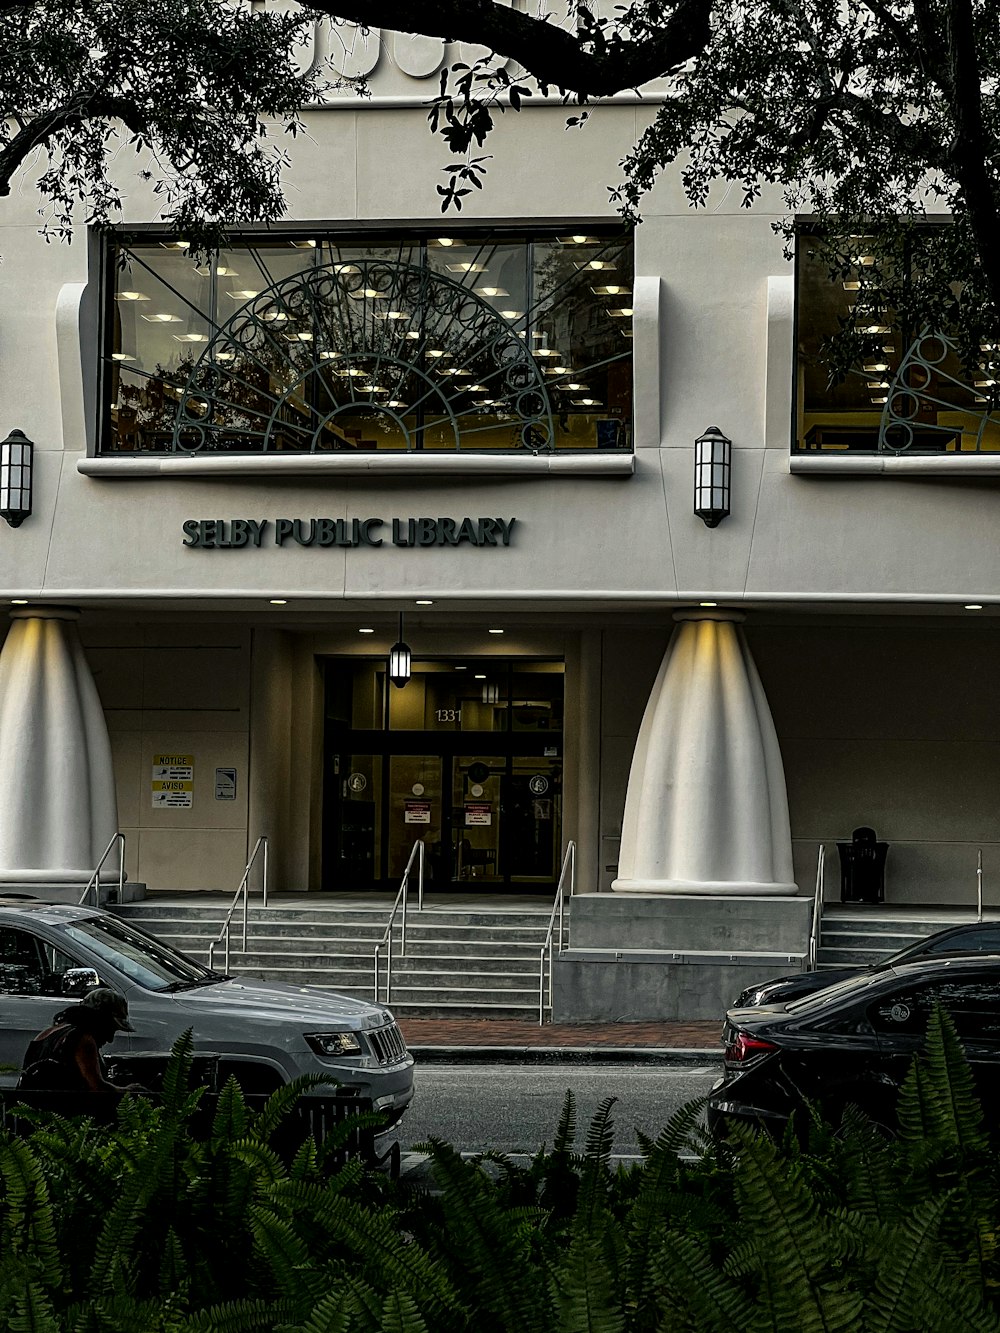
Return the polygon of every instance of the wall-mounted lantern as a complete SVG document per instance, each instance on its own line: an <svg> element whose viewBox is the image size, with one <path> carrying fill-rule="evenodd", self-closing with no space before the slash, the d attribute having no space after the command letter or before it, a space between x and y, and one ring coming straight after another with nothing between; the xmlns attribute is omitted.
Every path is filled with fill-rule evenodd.
<svg viewBox="0 0 1000 1333"><path fill-rule="evenodd" d="M33 443L20 430L14 429L0 444L0 516L13 528L17 527L32 513Z"/></svg>
<svg viewBox="0 0 1000 1333"><path fill-rule="evenodd" d="M709 528L717 526L730 512L731 468L732 441L713 425L695 440L694 514L702 519Z"/></svg>
<svg viewBox="0 0 1000 1333"><path fill-rule="evenodd" d="M390 648L388 663L388 677L394 685L400 688L404 687L411 676L411 651L409 647L403 640L403 616L400 612L399 621L399 640Z"/></svg>

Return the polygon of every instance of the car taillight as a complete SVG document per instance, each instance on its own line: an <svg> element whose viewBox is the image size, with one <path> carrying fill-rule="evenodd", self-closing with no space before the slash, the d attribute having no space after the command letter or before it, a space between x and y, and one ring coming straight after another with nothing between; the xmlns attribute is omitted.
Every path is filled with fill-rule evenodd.
<svg viewBox="0 0 1000 1333"><path fill-rule="evenodd" d="M737 1031L724 1052L724 1059L726 1063L745 1063L759 1056L776 1051L778 1047L772 1043L752 1036L745 1032Z"/></svg>

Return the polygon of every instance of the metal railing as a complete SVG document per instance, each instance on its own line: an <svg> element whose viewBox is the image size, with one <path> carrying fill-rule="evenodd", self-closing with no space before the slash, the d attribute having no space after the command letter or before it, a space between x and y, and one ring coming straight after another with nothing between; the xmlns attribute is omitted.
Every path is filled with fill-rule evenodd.
<svg viewBox="0 0 1000 1333"><path fill-rule="evenodd" d="M576 847L574 841L570 840L567 845L545 938L540 950L539 973L539 1025L543 1027L546 1002L546 983L545 962L548 955L548 978L547 995L548 1009L552 1008L552 980L553 938L558 920L558 952L562 954L564 946L564 915L565 887L568 876L570 898L574 893Z"/></svg>
<svg viewBox="0 0 1000 1333"><path fill-rule="evenodd" d="M231 925L234 914L242 896L243 909L242 916L242 950L246 952L247 944L249 884L250 875L259 852L262 858L262 881L263 905L266 909L268 902L268 838L264 834L258 838L248 861L228 912L218 936L209 945L208 962L209 968L214 968L215 949L224 942L224 970L228 973L229 968Z"/></svg>
<svg viewBox="0 0 1000 1333"><path fill-rule="evenodd" d="M79 905L84 905L87 901L92 890L94 894L94 905L100 907L100 874L107 860L115 848L119 847L118 884L118 903L122 901L125 872L125 839L123 833L117 832L111 839L88 882L79 901Z"/></svg>
<svg viewBox="0 0 1000 1333"><path fill-rule="evenodd" d="M383 936L374 946L373 964L374 970L374 1000L379 1004L380 970L381 955L384 948L386 955L384 1001L387 1005L391 1000L393 952L393 930L397 915L401 909L400 956L405 956L406 946L407 905L410 876L415 859L417 863L417 911L423 910L425 845L418 839L411 850Z"/></svg>
<svg viewBox="0 0 1000 1333"><path fill-rule="evenodd" d="M824 895L825 843L820 843L818 849L816 878L814 894L812 918L809 941L808 962L808 970L814 970L818 969L818 953Z"/></svg>
<svg viewBox="0 0 1000 1333"><path fill-rule="evenodd" d="M977 863L977 921L981 923L983 920L983 854L981 848L978 852Z"/></svg>

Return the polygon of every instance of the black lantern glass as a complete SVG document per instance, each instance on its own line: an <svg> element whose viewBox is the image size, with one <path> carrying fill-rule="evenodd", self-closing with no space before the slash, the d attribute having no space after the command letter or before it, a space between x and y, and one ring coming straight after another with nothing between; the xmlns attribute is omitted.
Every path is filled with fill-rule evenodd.
<svg viewBox="0 0 1000 1333"><path fill-rule="evenodd" d="M399 640L390 648L388 663L388 675L391 682L399 688L403 688L411 677L411 651L409 647L403 640L403 617L401 612L399 619Z"/></svg>
<svg viewBox="0 0 1000 1333"><path fill-rule="evenodd" d="M14 429L0 444L0 516L13 528L18 527L32 512L33 443L19 430Z"/></svg>
<svg viewBox="0 0 1000 1333"><path fill-rule="evenodd" d="M699 517L711 528L717 526L730 512L730 482L732 441L715 426L710 426L695 442L694 514Z"/></svg>

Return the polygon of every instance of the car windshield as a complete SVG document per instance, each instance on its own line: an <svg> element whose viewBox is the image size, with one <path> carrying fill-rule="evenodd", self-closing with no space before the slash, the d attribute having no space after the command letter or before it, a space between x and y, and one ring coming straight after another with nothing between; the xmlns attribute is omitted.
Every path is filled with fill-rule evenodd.
<svg viewBox="0 0 1000 1333"><path fill-rule="evenodd" d="M62 931L69 939L83 944L97 957L104 960L142 987L152 991L165 991L185 989L221 981L223 977L175 950L170 946L112 916L93 916L67 923Z"/></svg>
<svg viewBox="0 0 1000 1333"><path fill-rule="evenodd" d="M885 985L885 977L883 973L875 974L864 972L852 976L821 990L809 994L786 1005L784 1010L788 1013L795 1013L813 1008L825 1008L837 1004L842 1000L860 996L867 988Z"/></svg>

